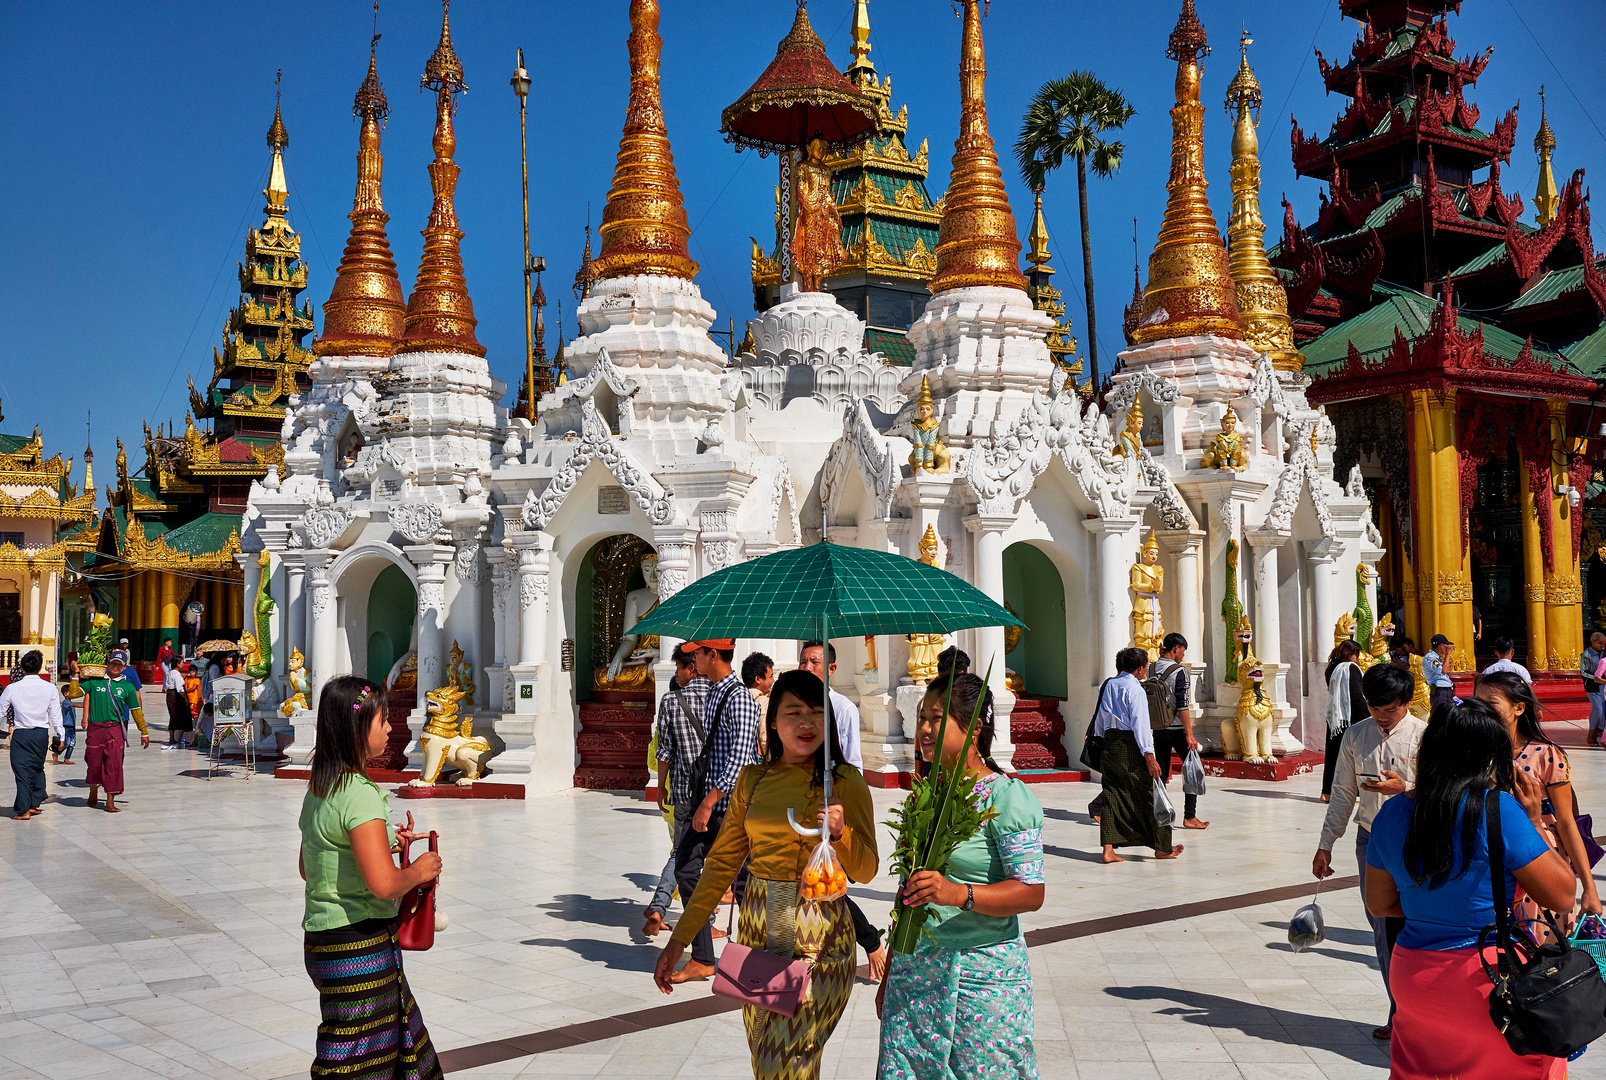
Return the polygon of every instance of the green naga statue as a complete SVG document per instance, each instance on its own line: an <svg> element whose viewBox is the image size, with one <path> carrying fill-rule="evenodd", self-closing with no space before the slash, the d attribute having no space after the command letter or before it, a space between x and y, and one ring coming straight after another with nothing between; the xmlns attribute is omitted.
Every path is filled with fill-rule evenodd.
<svg viewBox="0 0 1606 1080"><path fill-rule="evenodd" d="M1353 613L1356 620L1355 641L1362 644L1370 642L1374 623L1374 615L1368 599L1367 588L1369 581L1369 572L1365 563L1357 565L1357 602Z"/></svg>
<svg viewBox="0 0 1606 1080"><path fill-rule="evenodd" d="M260 573L254 609L255 634L248 632L241 634L240 649L245 655L244 674L250 678L260 680L268 678L271 672L271 617L277 607L270 594L270 553L265 549L259 553L257 561Z"/></svg>
<svg viewBox="0 0 1606 1080"><path fill-rule="evenodd" d="M1244 613L1238 590L1239 547L1237 540L1228 540L1226 550L1226 571L1225 594L1221 606L1221 614L1226 631L1227 649L1225 683L1237 683L1239 651L1235 637L1241 617Z"/></svg>

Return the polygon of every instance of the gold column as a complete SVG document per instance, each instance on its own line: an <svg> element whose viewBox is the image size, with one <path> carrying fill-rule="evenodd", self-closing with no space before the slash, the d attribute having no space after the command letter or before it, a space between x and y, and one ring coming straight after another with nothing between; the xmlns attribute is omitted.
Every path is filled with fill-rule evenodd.
<svg viewBox="0 0 1606 1080"><path fill-rule="evenodd" d="M152 632L151 637L155 638L155 632L160 624L161 585L162 573L156 570L146 570L143 576L142 601L143 609L142 629ZM154 639L151 648L154 655Z"/></svg>
<svg viewBox="0 0 1606 1080"><path fill-rule="evenodd" d="M1553 670L1564 670L1575 665L1582 650L1582 626L1579 561L1572 543L1572 509L1566 495L1558 495L1555 488L1568 477L1569 448L1566 435L1569 402L1554 399L1547 402L1552 468L1551 490L1546 493L1550 505L1553 561L1545 579L1544 592L1548 666Z"/></svg>
<svg viewBox="0 0 1606 1080"><path fill-rule="evenodd" d="M129 576L122 579L119 584L118 632L125 632L131 628L137 613L138 577Z"/></svg>
<svg viewBox="0 0 1606 1080"><path fill-rule="evenodd" d="M1469 552L1463 544L1461 533L1462 510L1460 468L1458 444L1456 391L1452 387L1442 395L1428 394L1433 441L1431 450L1435 477L1431 507L1435 519L1434 548L1437 563L1436 584L1437 619L1435 633L1442 633L1458 646L1449 666L1452 672L1471 672L1475 670L1475 661L1471 611L1472 593Z"/></svg>
<svg viewBox="0 0 1606 1080"><path fill-rule="evenodd" d="M1531 487L1526 460L1519 456L1519 501L1523 547L1523 594L1528 627L1527 666L1536 671L1549 668L1549 660L1545 595L1545 575L1536 494Z"/></svg>
<svg viewBox="0 0 1606 1080"><path fill-rule="evenodd" d="M183 582L175 573L162 572L160 576L160 607L157 639L158 647L167 630L174 630L173 638L177 639L177 630L180 624L180 589Z"/></svg>
<svg viewBox="0 0 1606 1080"><path fill-rule="evenodd" d="M1437 560L1433 540L1434 527L1433 496L1435 481L1432 459L1432 429L1427 403L1428 391L1411 391L1408 413L1411 437L1411 480L1414 497L1412 501L1414 541L1413 546L1414 558L1408 572L1408 595L1414 594L1417 603L1407 605L1407 616L1416 616L1411 624L1412 634L1419 649L1425 649L1437 625L1435 575Z"/></svg>
<svg viewBox="0 0 1606 1080"><path fill-rule="evenodd" d="M231 579L221 586L227 591L228 626L233 628L244 629L243 612L243 578L238 581Z"/></svg>

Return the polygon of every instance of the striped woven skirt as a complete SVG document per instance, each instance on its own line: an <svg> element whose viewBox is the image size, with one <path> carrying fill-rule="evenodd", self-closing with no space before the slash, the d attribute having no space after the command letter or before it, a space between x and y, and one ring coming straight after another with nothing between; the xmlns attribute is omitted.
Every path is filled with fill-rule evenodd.
<svg viewBox="0 0 1606 1080"><path fill-rule="evenodd" d="M305 967L320 996L321 1015L311 1076L356 1080L430 1080L443 1076L434 1048L404 974L396 934L397 920L369 919L343 928L305 932Z"/></svg>
<svg viewBox="0 0 1606 1080"><path fill-rule="evenodd" d="M739 943L790 957L814 959L807 997L794 1018L749 1005L743 1007L744 1024L751 1053L755 1080L819 1080L823 1049L845 1010L853 984L856 940L846 901L798 901L798 881L778 881L749 877L741 905L737 932Z"/></svg>

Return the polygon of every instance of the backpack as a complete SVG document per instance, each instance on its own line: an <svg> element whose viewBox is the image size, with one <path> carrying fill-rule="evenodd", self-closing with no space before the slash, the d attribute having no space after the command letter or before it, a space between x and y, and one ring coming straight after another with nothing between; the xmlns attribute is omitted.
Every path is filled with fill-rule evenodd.
<svg viewBox="0 0 1606 1080"><path fill-rule="evenodd" d="M1170 727L1176 717L1174 681L1167 676L1173 676L1178 665L1173 664L1164 671L1159 671L1157 662L1151 666L1149 675L1143 684L1148 701L1151 730L1160 730Z"/></svg>

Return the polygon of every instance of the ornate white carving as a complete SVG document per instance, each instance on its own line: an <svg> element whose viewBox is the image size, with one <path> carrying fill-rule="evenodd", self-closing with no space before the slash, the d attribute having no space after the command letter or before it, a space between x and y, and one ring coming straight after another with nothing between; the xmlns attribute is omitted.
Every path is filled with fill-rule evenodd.
<svg viewBox="0 0 1606 1080"><path fill-rule="evenodd" d="M1329 540L1336 539L1337 533L1323 488L1322 478L1311 445L1311 435L1320 418L1313 417L1293 425L1292 447L1289 459L1281 473L1262 528L1282 532L1291 531L1293 518L1302 491L1308 491L1323 537Z"/></svg>
<svg viewBox="0 0 1606 1080"><path fill-rule="evenodd" d="M352 523L353 516L347 509L331 506L315 506L302 513L299 524L310 548L326 548L345 533Z"/></svg>
<svg viewBox="0 0 1606 1080"><path fill-rule="evenodd" d="M1162 406L1174 404L1179 398L1180 390L1176 380L1159 376L1146 368L1140 368L1129 378L1124 380L1110 392L1106 399L1105 414L1112 419L1126 413L1140 390L1146 391L1155 403Z"/></svg>
<svg viewBox="0 0 1606 1080"><path fill-rule="evenodd" d="M834 413L852 408L856 401L868 400L884 413L895 413L904 400L899 387L905 370L885 364L879 354L871 354L863 347L865 324L827 293L795 293L755 317L749 324L756 352L738 357L735 363L752 402L763 408L778 410L797 397L810 397Z"/></svg>
<svg viewBox="0 0 1606 1080"><path fill-rule="evenodd" d="M1370 501L1365 491L1363 478L1359 464L1353 466L1344 490L1347 498L1365 501L1366 507L1362 521L1363 533L1367 541L1376 548L1383 548L1383 538L1373 518Z"/></svg>
<svg viewBox="0 0 1606 1080"><path fill-rule="evenodd" d="M421 580L417 586L417 609L421 616L430 610L443 611L445 602L445 585L443 581Z"/></svg>
<svg viewBox="0 0 1606 1080"><path fill-rule="evenodd" d="M331 611L334 594L334 590L331 583L326 580L316 580L313 585L312 592L312 600L314 616L321 619Z"/></svg>
<svg viewBox="0 0 1606 1080"><path fill-rule="evenodd" d="M835 516L849 470L857 467L874 498L877 517L890 517L892 501L901 477L898 459L889 440L876 429L863 402L859 400L849 408L845 416L843 434L831 448L820 476L821 500L828 520Z"/></svg>
<svg viewBox="0 0 1606 1080"><path fill-rule="evenodd" d="M476 539L458 541L454 561L454 569L460 582L473 585L482 584L485 578L485 565L482 555L482 543Z"/></svg>
<svg viewBox="0 0 1606 1080"><path fill-rule="evenodd" d="M1279 416L1287 417L1289 403L1284 393L1283 386L1268 354L1261 353L1256 363L1251 379L1248 394L1257 407L1265 408L1269 402Z"/></svg>
<svg viewBox="0 0 1606 1080"><path fill-rule="evenodd" d="M518 568L518 589L519 607L521 613L546 594L548 582L548 575L536 550L525 549L520 552Z"/></svg>
<svg viewBox="0 0 1606 1080"><path fill-rule="evenodd" d="M1064 395L1051 401L1038 392L1022 415L1003 430L976 444L966 456L962 472L977 498L981 514L1013 514L1056 453L1075 478L1084 495L1097 507L1100 518L1122 519L1131 516L1131 501L1140 480L1139 463L1131 457L1114 457L1108 422L1093 403L1082 412L1076 395Z"/></svg>
<svg viewBox="0 0 1606 1080"><path fill-rule="evenodd" d="M1144 484L1156 488L1158 492L1151 505L1160 517L1164 530L1188 530L1196 527L1196 522L1182 495L1164 468L1159 465L1146 449L1141 449L1139 456L1140 466Z"/></svg>
<svg viewBox="0 0 1606 1080"><path fill-rule="evenodd" d="M393 527L412 543L421 544L432 541L442 525L442 509L437 505L419 499L395 505L389 510L389 520Z"/></svg>
<svg viewBox="0 0 1606 1080"><path fill-rule="evenodd" d="M573 452L538 497L532 492L527 496L522 512L525 528L533 530L544 529L576 484L586 465L593 459L601 461L652 523L658 525L666 524L673 516L674 498L673 491L664 487L636 462L611 433L592 400L586 399L581 406L582 432Z"/></svg>

